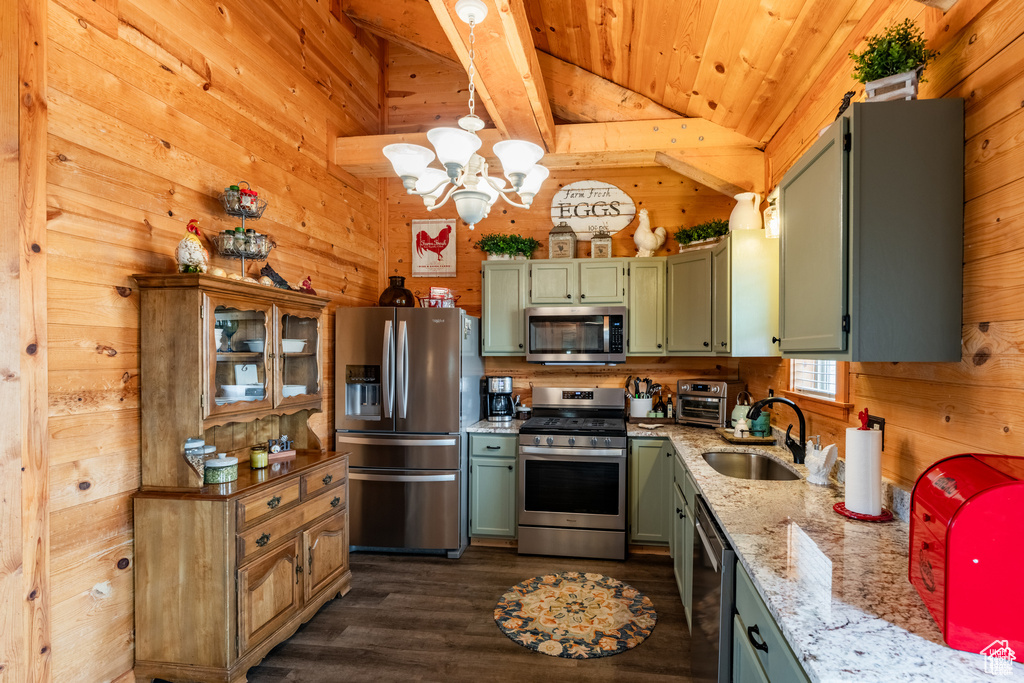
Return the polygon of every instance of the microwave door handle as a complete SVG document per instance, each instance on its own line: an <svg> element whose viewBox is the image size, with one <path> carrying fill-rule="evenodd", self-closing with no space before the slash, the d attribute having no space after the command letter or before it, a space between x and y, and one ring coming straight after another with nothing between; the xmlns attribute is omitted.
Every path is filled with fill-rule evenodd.
<svg viewBox="0 0 1024 683"><path fill-rule="evenodd" d="M396 356L397 370L397 416L404 420L407 416L408 409L409 359L408 332L407 324L404 320L399 322L398 333L398 343Z"/></svg>
<svg viewBox="0 0 1024 683"><path fill-rule="evenodd" d="M392 368L391 369L392 358L393 338L392 321L389 320L384 322L382 357L382 369L383 417L391 417L392 408L394 397L394 386Z"/></svg>
<svg viewBox="0 0 1024 683"><path fill-rule="evenodd" d="M603 321L603 338L604 352L609 354L610 350L610 316L604 316Z"/></svg>

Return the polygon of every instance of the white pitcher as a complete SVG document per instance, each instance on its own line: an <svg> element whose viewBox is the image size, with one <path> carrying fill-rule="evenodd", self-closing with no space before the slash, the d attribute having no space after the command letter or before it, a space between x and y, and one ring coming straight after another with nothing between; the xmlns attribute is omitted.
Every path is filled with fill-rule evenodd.
<svg viewBox="0 0 1024 683"><path fill-rule="evenodd" d="M756 230L762 228L762 218L759 209L761 198L759 194L752 192L745 192L733 196L737 203L730 215L729 224L729 230Z"/></svg>

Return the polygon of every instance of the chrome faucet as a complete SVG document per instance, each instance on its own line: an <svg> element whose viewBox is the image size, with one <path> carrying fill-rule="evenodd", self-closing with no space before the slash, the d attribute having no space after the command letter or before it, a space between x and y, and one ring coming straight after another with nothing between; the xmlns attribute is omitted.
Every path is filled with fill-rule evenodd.
<svg viewBox="0 0 1024 683"><path fill-rule="evenodd" d="M788 426L785 439L785 444L793 454L795 464L804 464L806 447L806 440L805 418L799 407L791 400L781 397L768 397L752 404L747 415L747 420L756 420L761 414L763 408L773 403L782 403L791 407L795 412L799 421L799 441L792 439L790 435L793 425Z"/></svg>

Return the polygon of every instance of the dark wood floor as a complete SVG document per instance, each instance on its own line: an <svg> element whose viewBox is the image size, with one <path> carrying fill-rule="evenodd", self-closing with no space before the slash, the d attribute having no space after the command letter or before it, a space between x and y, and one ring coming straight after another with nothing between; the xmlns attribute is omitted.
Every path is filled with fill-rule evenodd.
<svg viewBox="0 0 1024 683"><path fill-rule="evenodd" d="M503 679L518 682L541 681L689 681L688 635L668 556L634 555L624 562L526 556L519 556L515 550L471 546L460 560L421 556L360 553L352 554L352 589L345 597L331 601L290 639L273 650L258 667L249 670L248 683L291 681L307 683L337 683L349 681L489 681ZM601 573L625 581L652 599L659 618L651 636L634 649L619 655L591 660L561 659L533 652L512 642L496 627L492 611L500 596L511 586L535 575L570 570Z"/></svg>

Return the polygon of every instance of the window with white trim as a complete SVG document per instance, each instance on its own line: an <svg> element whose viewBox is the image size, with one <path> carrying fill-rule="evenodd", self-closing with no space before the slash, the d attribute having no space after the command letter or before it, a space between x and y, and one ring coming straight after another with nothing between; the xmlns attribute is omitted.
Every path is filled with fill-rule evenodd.
<svg viewBox="0 0 1024 683"><path fill-rule="evenodd" d="M837 391L837 366L835 360L817 360L791 359L790 383L792 391L830 400L835 400Z"/></svg>

